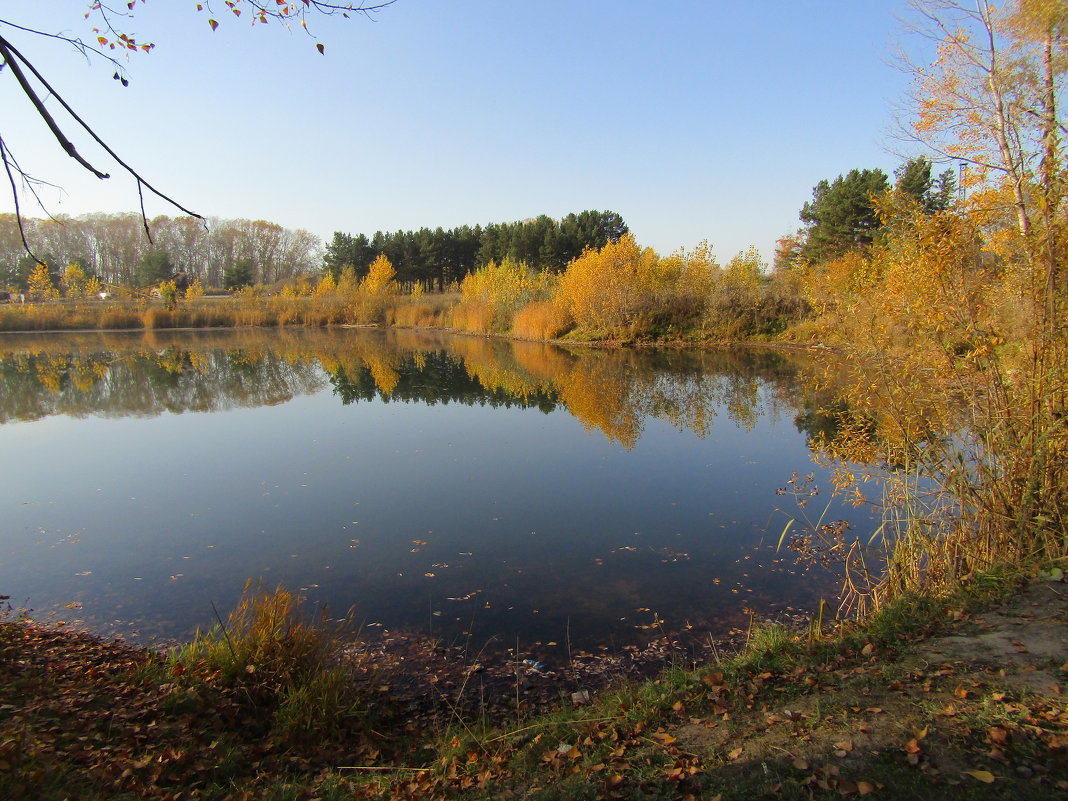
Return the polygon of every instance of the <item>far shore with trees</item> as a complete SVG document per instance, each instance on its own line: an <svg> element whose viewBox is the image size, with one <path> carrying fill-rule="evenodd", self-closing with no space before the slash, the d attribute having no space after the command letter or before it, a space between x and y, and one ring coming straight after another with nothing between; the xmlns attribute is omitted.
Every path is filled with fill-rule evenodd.
<svg viewBox="0 0 1068 801"><path fill-rule="evenodd" d="M30 302L0 311L0 331L123 328L378 324L433 327L536 339L572 338L584 341L687 343L834 339L817 323L826 264L871 253L885 238L887 227L878 207L887 198L905 199L927 214L950 211L958 196L953 169L934 174L932 161L922 156L904 161L892 182L881 169L856 169L817 184L798 214L804 226L780 239L771 266L754 247L721 261L708 242L664 256L640 245L618 212L588 210L556 219L544 215L516 222L366 234L337 232L325 246L315 235L264 221L155 217L150 242L136 213L39 220L0 214L0 286ZM393 270L369 303L367 279L375 263ZM24 233L34 257L22 246Z"/></svg>

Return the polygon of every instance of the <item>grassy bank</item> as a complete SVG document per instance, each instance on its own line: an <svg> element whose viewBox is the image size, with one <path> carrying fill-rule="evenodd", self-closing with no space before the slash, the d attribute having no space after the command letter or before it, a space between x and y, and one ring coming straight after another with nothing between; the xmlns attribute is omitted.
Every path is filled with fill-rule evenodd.
<svg viewBox="0 0 1068 801"><path fill-rule="evenodd" d="M876 798L1061 798L1068 787L1068 707L1059 687L1065 676L1068 587L1047 574L980 577L965 589L938 599L904 596L864 622L821 637L772 627L757 628L743 653L694 670L670 669L654 680L564 696L555 710L522 719L487 721L466 713L423 719L403 702L397 677L372 664L385 656L336 658L337 629L305 625L288 593L252 593L221 629L167 655L19 622L0 624L0 796L12 799L257 798L284 799L399 798L833 798L871 795ZM429 681L417 666L410 681Z"/></svg>

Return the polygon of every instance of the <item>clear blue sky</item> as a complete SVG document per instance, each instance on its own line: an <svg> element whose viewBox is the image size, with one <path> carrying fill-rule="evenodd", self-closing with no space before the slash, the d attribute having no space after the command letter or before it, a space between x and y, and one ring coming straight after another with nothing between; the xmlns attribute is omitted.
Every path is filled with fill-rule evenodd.
<svg viewBox="0 0 1068 801"><path fill-rule="evenodd" d="M157 49L129 58L130 86L122 89L106 63L89 64L67 46L4 31L121 154L162 189L205 216L261 218L328 237L336 230L354 233L505 221L591 209L612 209L623 216L640 242L664 254L707 238L721 259L754 244L769 261L775 238L799 227L798 212L816 182L860 166L893 170L900 160L887 133L908 78L888 65L896 47L906 0L759 0L755 2L633 2L629 0L463 0L401 0L369 19L320 19L312 25L316 38L272 24L253 28L214 2L220 26L214 34L192 0L147 0L126 29ZM104 183L83 173L62 153L4 71L0 72L1 134L26 169L63 187L42 193L53 214L136 210L135 185L86 144L84 154L107 165L114 177ZM0 0L0 19L91 38L81 0ZM153 200L148 213L179 213ZM5 191L0 211L13 210ZM28 203L24 213L42 216Z"/></svg>

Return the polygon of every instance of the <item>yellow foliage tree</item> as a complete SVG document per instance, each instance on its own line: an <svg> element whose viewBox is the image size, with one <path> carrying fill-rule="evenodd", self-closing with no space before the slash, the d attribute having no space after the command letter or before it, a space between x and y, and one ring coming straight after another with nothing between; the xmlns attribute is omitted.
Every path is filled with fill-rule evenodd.
<svg viewBox="0 0 1068 801"><path fill-rule="evenodd" d="M84 288L84 293L87 298L99 298L100 294L105 291L104 286L96 276L91 276L86 282Z"/></svg>
<svg viewBox="0 0 1068 801"><path fill-rule="evenodd" d="M632 235L627 234L614 242L610 242L599 250L588 250L569 264L559 282L558 297L580 328L599 335L628 335L640 312L649 308L650 295L664 279L657 256L652 249L639 247Z"/></svg>
<svg viewBox="0 0 1068 801"><path fill-rule="evenodd" d="M849 410L840 430L875 447L878 462L888 466L882 481L890 558L882 579L885 589L940 587L996 564L1041 558L1063 559L1068 551L1068 284L1068 228L1061 97L1068 68L1068 5L1047 0L1010 0L998 8L986 0L915 0L939 45L933 64L917 66L913 134L937 153L969 164L968 197L950 210L932 213L894 192L876 201L884 229L868 260L833 264L819 278L851 315L840 315L843 347L878 367L857 378L843 398ZM917 483L917 463L932 471L924 487Z"/></svg>
<svg viewBox="0 0 1068 801"><path fill-rule="evenodd" d="M85 287L87 279L86 275L82 267L75 263L71 263L66 268L61 278L61 284L65 297L72 299L79 299L85 296Z"/></svg>
<svg viewBox="0 0 1068 801"><path fill-rule="evenodd" d="M315 287L314 294L315 298L321 298L333 294L337 289L337 284L331 272L326 272Z"/></svg>
<svg viewBox="0 0 1068 801"><path fill-rule="evenodd" d="M176 284L172 279L159 284L158 291L163 307L168 310L176 309L178 292Z"/></svg>
<svg viewBox="0 0 1068 801"><path fill-rule="evenodd" d="M39 262L35 265L28 278L28 291L31 297L37 299L58 299L59 293L53 284L49 269L45 264Z"/></svg>
<svg viewBox="0 0 1068 801"><path fill-rule="evenodd" d="M355 268L350 265L346 265L341 272L336 287L336 293L343 298L353 298L360 287L361 280L356 275Z"/></svg>
<svg viewBox="0 0 1068 801"><path fill-rule="evenodd" d="M379 254L369 267L368 273L359 284L360 291L366 294L376 296L383 296L396 294L399 290L399 286L396 281L396 272L390 260L383 254Z"/></svg>
<svg viewBox="0 0 1068 801"><path fill-rule="evenodd" d="M391 262L384 254L380 254L372 263L366 276L362 280L356 281L354 270L349 266L343 269L338 287L338 294L342 297L347 308L347 314L354 322L362 324L379 324L385 320L387 307L391 298L399 293L400 287L395 279L396 273Z"/></svg>

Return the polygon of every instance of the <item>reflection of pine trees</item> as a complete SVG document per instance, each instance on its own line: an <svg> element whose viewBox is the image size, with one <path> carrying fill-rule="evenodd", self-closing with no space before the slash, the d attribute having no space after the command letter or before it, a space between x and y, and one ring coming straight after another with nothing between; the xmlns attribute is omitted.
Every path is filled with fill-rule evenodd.
<svg viewBox="0 0 1068 801"><path fill-rule="evenodd" d="M536 408L546 413L555 410L557 403L555 393L541 392L520 396L502 387L486 386L469 372L463 359L442 350L407 355L393 368L397 377L396 382L388 392L376 384L374 362L357 365L340 365L330 375L330 381L336 395L346 404L378 398L383 401L420 402L428 405L445 404L452 402L474 406Z"/></svg>

